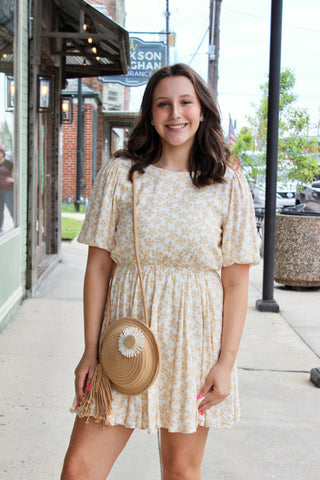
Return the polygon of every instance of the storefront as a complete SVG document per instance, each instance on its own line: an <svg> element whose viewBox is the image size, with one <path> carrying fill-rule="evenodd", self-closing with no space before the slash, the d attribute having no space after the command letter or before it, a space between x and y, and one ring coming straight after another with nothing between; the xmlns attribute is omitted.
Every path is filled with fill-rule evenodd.
<svg viewBox="0 0 320 480"><path fill-rule="evenodd" d="M0 192L0 217L1 221L0 244L0 327L8 322L27 290L33 296L45 277L59 260L61 242L60 238L61 178L62 173L61 150L61 93L66 84L66 79L126 73L129 60L129 40L127 32L117 24L82 0L3 0L0 4L0 173L1 177Z"/></svg>
<svg viewBox="0 0 320 480"><path fill-rule="evenodd" d="M0 4L0 266L0 327L14 314L21 299L25 293L27 224L27 135L28 130L27 119L28 93L27 87L28 79L28 7L27 2L3 0Z"/></svg>

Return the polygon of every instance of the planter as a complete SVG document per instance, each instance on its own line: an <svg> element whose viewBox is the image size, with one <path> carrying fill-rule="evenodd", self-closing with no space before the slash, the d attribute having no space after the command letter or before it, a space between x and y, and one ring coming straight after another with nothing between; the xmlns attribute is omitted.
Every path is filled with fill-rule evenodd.
<svg viewBox="0 0 320 480"><path fill-rule="evenodd" d="M290 286L301 287L320 287L320 215L315 214L311 215L301 211L299 214L286 214L280 213L276 215L276 234L275 257L275 280L279 283Z"/></svg>

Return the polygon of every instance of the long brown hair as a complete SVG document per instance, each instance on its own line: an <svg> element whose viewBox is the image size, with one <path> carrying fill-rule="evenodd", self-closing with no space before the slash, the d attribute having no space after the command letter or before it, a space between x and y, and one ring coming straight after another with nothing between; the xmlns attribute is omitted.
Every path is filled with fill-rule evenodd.
<svg viewBox="0 0 320 480"><path fill-rule="evenodd" d="M221 125L221 118L210 89L201 77L191 68L184 64L174 64L176 65L162 67L152 75L146 87L142 101L138 121L130 133L124 149L116 152L114 157L124 157L132 159L134 163L128 175L131 181L133 172L137 170L142 173L148 165L156 163L161 156L162 150L161 139L151 123L152 117L152 105L154 89L161 80L168 77L183 76L191 81L201 104L201 108L204 119L200 124L195 136L195 140L190 152L188 160L189 169L193 184L198 187L218 183L223 183L226 167L229 163L230 153L225 141Z"/></svg>

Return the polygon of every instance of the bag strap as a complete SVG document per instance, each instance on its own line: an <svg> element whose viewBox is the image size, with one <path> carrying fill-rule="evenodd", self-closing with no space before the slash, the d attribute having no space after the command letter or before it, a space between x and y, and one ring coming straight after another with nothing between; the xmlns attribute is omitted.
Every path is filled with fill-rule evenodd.
<svg viewBox="0 0 320 480"><path fill-rule="evenodd" d="M142 274L139 255L139 247L137 229L137 222L136 199L136 192L135 171L132 177L132 185L133 207L133 224L134 242L135 254L138 271L140 282L144 313L145 323L150 327L148 317L146 300L145 291L143 283ZM109 282L107 303L106 316L106 329L109 324L110 320L111 289L114 273L116 266L114 264L110 278Z"/></svg>

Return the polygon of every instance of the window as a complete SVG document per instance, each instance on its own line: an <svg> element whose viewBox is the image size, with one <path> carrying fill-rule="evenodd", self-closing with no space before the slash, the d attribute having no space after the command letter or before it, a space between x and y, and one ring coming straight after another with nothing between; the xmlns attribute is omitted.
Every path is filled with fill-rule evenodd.
<svg viewBox="0 0 320 480"><path fill-rule="evenodd" d="M108 94L107 105L109 110L120 110L121 106L120 96L118 91L110 90L109 90Z"/></svg>
<svg viewBox="0 0 320 480"><path fill-rule="evenodd" d="M15 193L15 160L14 139L15 91L14 60L14 16L15 4L14 0L11 0L0 3L0 235L10 230L15 227L14 203Z"/></svg>

